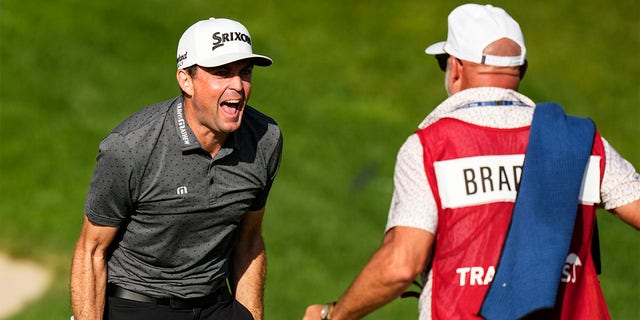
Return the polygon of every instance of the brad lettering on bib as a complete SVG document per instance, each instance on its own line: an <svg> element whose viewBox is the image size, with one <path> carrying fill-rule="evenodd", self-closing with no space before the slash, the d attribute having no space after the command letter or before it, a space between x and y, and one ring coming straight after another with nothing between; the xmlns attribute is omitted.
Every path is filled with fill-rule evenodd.
<svg viewBox="0 0 640 320"><path fill-rule="evenodd" d="M524 154L517 155L498 155L469 157L435 162L434 167L438 185L439 195L441 199L443 208L456 208L498 202L515 202L522 172L524 159ZM591 156L583 177L580 200L584 204L600 203L599 190L599 181L600 171L599 167L600 157L596 156Z"/></svg>

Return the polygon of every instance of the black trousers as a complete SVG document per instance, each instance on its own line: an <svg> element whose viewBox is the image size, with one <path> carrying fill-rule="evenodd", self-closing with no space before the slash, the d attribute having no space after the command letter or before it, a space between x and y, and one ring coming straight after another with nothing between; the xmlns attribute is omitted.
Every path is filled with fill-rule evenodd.
<svg viewBox="0 0 640 320"><path fill-rule="evenodd" d="M186 309L174 309L167 305L161 305L153 303L141 302L109 296L108 295L105 308L104 320L254 320L250 312L241 304L236 299L231 299L208 306L200 308Z"/></svg>

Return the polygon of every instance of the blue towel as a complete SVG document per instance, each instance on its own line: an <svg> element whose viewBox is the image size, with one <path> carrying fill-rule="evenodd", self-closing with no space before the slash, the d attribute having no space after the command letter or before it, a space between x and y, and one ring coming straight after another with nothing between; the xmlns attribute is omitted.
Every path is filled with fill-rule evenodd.
<svg viewBox="0 0 640 320"><path fill-rule="evenodd" d="M563 267L569 248L574 227L583 175L591 152L596 127L591 120L566 115L561 106L551 103L538 104L533 117L520 186L512 218L496 273L480 311L480 315L487 319L517 319L539 309L554 307Z"/></svg>

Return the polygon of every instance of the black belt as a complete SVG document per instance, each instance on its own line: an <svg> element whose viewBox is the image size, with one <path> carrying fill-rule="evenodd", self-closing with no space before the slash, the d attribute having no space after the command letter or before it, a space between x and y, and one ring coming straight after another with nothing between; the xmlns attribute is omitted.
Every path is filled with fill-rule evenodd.
<svg viewBox="0 0 640 320"><path fill-rule="evenodd" d="M136 292L128 290L113 284L108 284L107 289L107 295L114 297L135 301L169 306L174 309L189 309L206 307L221 302L226 301L231 299L231 296L226 286L223 286L219 288L212 293L202 297L185 299L186 298L169 297L171 298L158 298L152 297Z"/></svg>

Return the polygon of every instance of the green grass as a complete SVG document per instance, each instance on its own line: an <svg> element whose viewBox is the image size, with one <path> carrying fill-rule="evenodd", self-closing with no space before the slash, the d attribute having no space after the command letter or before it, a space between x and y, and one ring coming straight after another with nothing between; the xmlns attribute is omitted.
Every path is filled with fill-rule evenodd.
<svg viewBox="0 0 640 320"><path fill-rule="evenodd" d="M70 259L82 218L84 196L92 173L99 141L121 120L142 107L177 95L174 58L178 37L193 21L211 16L240 19L251 31L256 51L273 57L274 66L255 70L252 104L278 120L286 137L282 167L268 205L265 227L269 264L266 294L267 319L300 319L307 305L337 299L380 243L392 189L392 173L396 150L428 112L445 97L442 77L433 58L423 55L425 46L446 37L446 16L458 1L260 1L158 1L31 1L1 0L0 13L0 249L51 266L56 280L46 296L12 319L64 319L70 315L67 288ZM634 0L616 1L547 0L523 2L499 1L521 24L527 41L530 69L520 90L537 101L557 101L573 114L594 118L602 134L638 169L640 154L640 3ZM640 290L640 234L604 212L600 222L604 273L600 279L614 319L638 319ZM366 319L416 319L416 299L396 301Z"/></svg>

